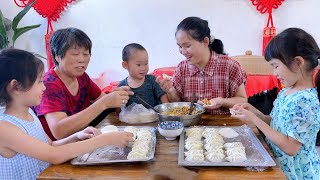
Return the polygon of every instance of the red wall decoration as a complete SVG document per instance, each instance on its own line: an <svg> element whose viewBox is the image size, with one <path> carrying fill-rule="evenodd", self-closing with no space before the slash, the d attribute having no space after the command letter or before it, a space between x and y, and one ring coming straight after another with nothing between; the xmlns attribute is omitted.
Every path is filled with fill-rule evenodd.
<svg viewBox="0 0 320 180"><path fill-rule="evenodd" d="M38 14L40 14L43 18L47 18L48 22L47 27L47 32L45 36L46 50L47 57L48 61L48 67L51 68L53 67L53 61L50 49L50 43L49 45L50 38L53 32L52 21L57 21L60 17L61 12L72 2L76 0L37 0L33 7ZM34 1L35 0L14 0L15 4L20 7L24 7Z"/></svg>
<svg viewBox="0 0 320 180"><path fill-rule="evenodd" d="M263 31L263 38L262 51L262 55L264 55L264 51L266 47L269 42L276 34L276 28L274 27L272 15L272 11L273 9L277 9L284 1L285 0L251 0L252 3L261 14L263 14L267 12L269 14L267 24Z"/></svg>

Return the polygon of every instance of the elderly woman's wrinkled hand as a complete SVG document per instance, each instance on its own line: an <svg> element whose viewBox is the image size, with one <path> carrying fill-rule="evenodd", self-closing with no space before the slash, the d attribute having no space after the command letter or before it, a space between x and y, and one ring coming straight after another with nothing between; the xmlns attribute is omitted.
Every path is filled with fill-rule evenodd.
<svg viewBox="0 0 320 180"><path fill-rule="evenodd" d="M126 105L129 99L129 96L134 94L133 93L132 91L123 90L123 88L120 88L110 93L105 95L100 99L99 100L102 105L103 107L104 105L104 109L113 108L117 108L122 107Z"/></svg>
<svg viewBox="0 0 320 180"><path fill-rule="evenodd" d="M117 91L125 91L129 93L129 95L133 95L134 93L129 86L123 86L115 88L112 92Z"/></svg>

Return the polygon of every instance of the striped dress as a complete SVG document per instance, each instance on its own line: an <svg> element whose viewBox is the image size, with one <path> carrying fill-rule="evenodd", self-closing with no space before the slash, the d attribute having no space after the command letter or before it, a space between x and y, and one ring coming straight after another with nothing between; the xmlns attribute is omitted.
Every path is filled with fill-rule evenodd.
<svg viewBox="0 0 320 180"><path fill-rule="evenodd" d="M30 179L34 180L39 173L49 166L49 163L27 156L23 154L17 153L14 157L10 158L5 158L0 155L0 180L26 180ZM17 126L18 127L29 135L43 142L48 143L45 132L44 131L39 120L32 110L29 108L29 112L33 117L34 121L30 122L20 119L16 117L5 114L0 114L0 121L6 121Z"/></svg>

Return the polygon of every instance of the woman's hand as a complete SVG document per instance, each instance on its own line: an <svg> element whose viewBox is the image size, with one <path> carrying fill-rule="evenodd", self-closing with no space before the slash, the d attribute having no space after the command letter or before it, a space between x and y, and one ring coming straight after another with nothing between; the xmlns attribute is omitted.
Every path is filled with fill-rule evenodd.
<svg viewBox="0 0 320 180"><path fill-rule="evenodd" d="M78 140L83 140L91 138L101 134L101 131L100 130L90 126L88 127L83 130L76 133L76 138L77 136Z"/></svg>
<svg viewBox="0 0 320 180"><path fill-rule="evenodd" d="M208 101L210 101L210 105L207 105L202 102L203 101L198 100L198 102L197 103L201 105L206 109L215 109L220 108L223 104L224 98L220 97L216 97L218 98L214 98L210 100Z"/></svg>
<svg viewBox="0 0 320 180"><path fill-rule="evenodd" d="M114 145L115 146L120 148L124 148L124 147L128 146L129 141L130 142L133 142L134 141L133 138L133 134L129 132L122 131L120 132L114 132L106 133L105 135L110 137L110 144Z"/></svg>
<svg viewBox="0 0 320 180"><path fill-rule="evenodd" d="M165 91L167 94L173 87L174 89L173 84L173 83L171 79L167 78L165 78L161 80L159 76L158 78L157 76L156 81L164 92Z"/></svg>

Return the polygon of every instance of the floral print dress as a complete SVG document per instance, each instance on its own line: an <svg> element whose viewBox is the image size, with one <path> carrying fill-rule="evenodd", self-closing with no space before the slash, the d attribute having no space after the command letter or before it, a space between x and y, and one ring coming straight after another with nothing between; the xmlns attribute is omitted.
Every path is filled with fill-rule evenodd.
<svg viewBox="0 0 320 180"><path fill-rule="evenodd" d="M274 129L283 134L294 138L302 144L301 148L295 156L289 156L270 141L266 139L269 146L273 152L277 162L288 179L298 180L303 179L309 179L320 180L320 165L319 156L315 148L316 137L320 126L320 105L316 88L311 88L287 95L284 93L289 89L287 88L280 92L274 103L274 107L270 115L272 119L270 126Z"/></svg>

